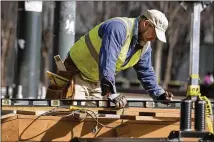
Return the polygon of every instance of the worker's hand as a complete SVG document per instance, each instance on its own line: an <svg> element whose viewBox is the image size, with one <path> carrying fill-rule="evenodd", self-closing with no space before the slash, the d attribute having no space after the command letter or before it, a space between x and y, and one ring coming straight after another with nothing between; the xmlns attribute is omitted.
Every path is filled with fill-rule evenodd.
<svg viewBox="0 0 214 142"><path fill-rule="evenodd" d="M100 94L103 96L107 96L105 95L109 96L111 94L115 94L116 92L116 87L115 86L111 81L104 77L103 79L102 77L101 84L101 89L102 93Z"/></svg>
<svg viewBox="0 0 214 142"><path fill-rule="evenodd" d="M169 104L171 100L172 102L174 95L170 92L165 91L165 93L164 93L157 98L157 100L164 101L161 103L165 104Z"/></svg>
<svg viewBox="0 0 214 142"><path fill-rule="evenodd" d="M116 108L122 108L126 106L127 102L126 98L124 98L126 97L120 94L112 94L108 96L109 101L113 102L115 104Z"/></svg>

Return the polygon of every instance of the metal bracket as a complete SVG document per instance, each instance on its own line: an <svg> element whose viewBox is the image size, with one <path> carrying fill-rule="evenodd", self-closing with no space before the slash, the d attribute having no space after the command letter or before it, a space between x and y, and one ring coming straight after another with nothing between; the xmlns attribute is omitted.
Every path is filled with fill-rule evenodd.
<svg viewBox="0 0 214 142"><path fill-rule="evenodd" d="M11 104L11 100L9 99L2 99L1 103L2 101L2 106L10 106Z"/></svg>
<svg viewBox="0 0 214 142"><path fill-rule="evenodd" d="M200 86L198 85L189 85L187 89L187 96L200 96Z"/></svg>
<svg viewBox="0 0 214 142"><path fill-rule="evenodd" d="M183 137L184 138L202 138L198 141L201 142L207 140L214 140L214 135L212 133L208 132L201 131L203 132L197 131L171 131L168 137L168 140L175 141L181 141Z"/></svg>
<svg viewBox="0 0 214 142"><path fill-rule="evenodd" d="M60 101L58 100L51 100L51 106L58 107L56 106L60 106Z"/></svg>

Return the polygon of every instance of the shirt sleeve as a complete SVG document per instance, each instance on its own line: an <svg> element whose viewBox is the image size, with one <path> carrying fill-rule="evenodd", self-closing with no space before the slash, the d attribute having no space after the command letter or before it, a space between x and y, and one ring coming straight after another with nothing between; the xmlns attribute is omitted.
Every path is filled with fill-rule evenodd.
<svg viewBox="0 0 214 142"><path fill-rule="evenodd" d="M138 63L134 66L135 71L136 70L139 81L140 81L144 88L149 94L153 99L155 99L159 96L165 92L162 87L158 84L154 70L152 65L151 58L151 54L152 50L151 47L149 47L145 54L141 56L141 58Z"/></svg>
<svg viewBox="0 0 214 142"><path fill-rule="evenodd" d="M104 23L100 26L98 34L102 38L102 42L100 51L99 56L99 68L100 80L103 78L105 78L112 82L112 84L115 84L115 78L116 62L118 58L118 56L120 52L124 41L125 41L126 37L126 30L125 23L120 20L111 20Z"/></svg>

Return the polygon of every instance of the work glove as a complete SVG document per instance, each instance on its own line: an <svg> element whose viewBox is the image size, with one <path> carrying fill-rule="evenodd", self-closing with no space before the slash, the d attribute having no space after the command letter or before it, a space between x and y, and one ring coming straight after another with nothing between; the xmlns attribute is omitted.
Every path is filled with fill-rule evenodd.
<svg viewBox="0 0 214 142"><path fill-rule="evenodd" d="M125 107L127 103L127 99L125 98L126 97L120 94L111 94L109 95L108 96L109 101L113 102L114 103L116 108L124 108Z"/></svg>
<svg viewBox="0 0 214 142"><path fill-rule="evenodd" d="M169 104L173 99L174 95L170 92L165 91L165 93L161 94L156 100L164 101L161 103L165 104L169 105Z"/></svg>
<svg viewBox="0 0 214 142"><path fill-rule="evenodd" d="M127 103L127 101L125 97L120 94L116 93L116 88L115 86L111 81L104 77L103 79L102 77L101 84L102 96L107 96L107 97L109 101L114 103L116 108L121 108L125 107L125 106Z"/></svg>

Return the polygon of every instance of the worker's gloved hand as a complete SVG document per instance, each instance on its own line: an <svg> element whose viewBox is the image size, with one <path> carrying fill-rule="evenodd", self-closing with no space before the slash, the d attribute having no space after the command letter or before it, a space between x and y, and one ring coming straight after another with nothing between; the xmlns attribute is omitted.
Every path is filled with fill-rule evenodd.
<svg viewBox="0 0 214 142"><path fill-rule="evenodd" d="M109 80L108 79L104 77L103 79L102 77L101 84L102 96L107 96L108 100L114 103L116 107L117 108L121 108L125 107L125 106L127 103L127 101L125 97L120 94L117 94L115 85Z"/></svg>
<svg viewBox="0 0 214 142"><path fill-rule="evenodd" d="M111 81L104 77L103 79L102 77L101 84L101 91L102 91L101 95L104 96L112 94L116 94L116 87L115 86Z"/></svg>
<svg viewBox="0 0 214 142"><path fill-rule="evenodd" d="M164 101L161 103L165 104L169 104L171 100L172 102L174 95L170 92L165 91L165 93L161 94L156 100Z"/></svg>
<svg viewBox="0 0 214 142"><path fill-rule="evenodd" d="M126 106L127 102L126 98L124 98L126 97L120 94L111 94L109 95L108 96L109 101L113 102L115 104L116 108L122 108Z"/></svg>

